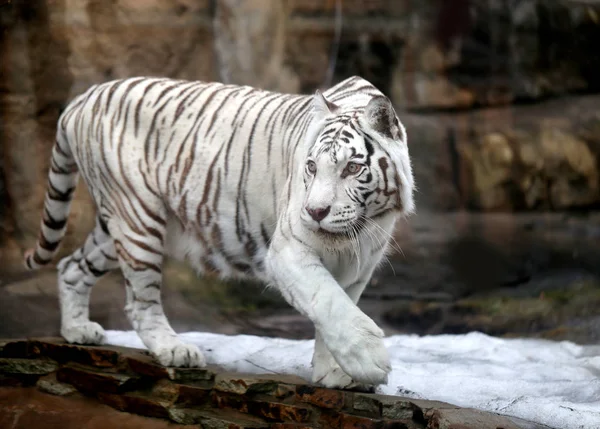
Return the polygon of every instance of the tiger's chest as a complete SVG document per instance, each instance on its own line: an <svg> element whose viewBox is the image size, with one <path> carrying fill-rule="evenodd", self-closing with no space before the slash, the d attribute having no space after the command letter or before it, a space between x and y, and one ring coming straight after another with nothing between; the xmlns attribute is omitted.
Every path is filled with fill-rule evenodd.
<svg viewBox="0 0 600 429"><path fill-rule="evenodd" d="M357 282L368 278L372 272L374 267L378 264L383 252L373 248L372 243L361 243L360 246L355 247L343 252L325 252L321 253L321 260L323 264L340 285L344 289Z"/></svg>

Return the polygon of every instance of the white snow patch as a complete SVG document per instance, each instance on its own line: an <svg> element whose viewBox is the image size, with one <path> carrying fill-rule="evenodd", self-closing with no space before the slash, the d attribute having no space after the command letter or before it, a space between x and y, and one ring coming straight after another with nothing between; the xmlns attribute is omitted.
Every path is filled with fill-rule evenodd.
<svg viewBox="0 0 600 429"><path fill-rule="evenodd" d="M449 402L464 407L471 407L517 417L559 429L600 429L600 346L581 346L568 341L558 342L534 339L501 339L474 332L464 335L441 335L433 336L399 335L384 338L392 359L393 368L388 384L379 388L378 393ZM310 379L313 340L292 340L243 335L230 336L217 334L191 332L180 334L182 340L195 344L203 351L209 363L219 365L228 370L241 372L291 374ZM107 331L107 343L137 348L145 348L135 331Z"/></svg>

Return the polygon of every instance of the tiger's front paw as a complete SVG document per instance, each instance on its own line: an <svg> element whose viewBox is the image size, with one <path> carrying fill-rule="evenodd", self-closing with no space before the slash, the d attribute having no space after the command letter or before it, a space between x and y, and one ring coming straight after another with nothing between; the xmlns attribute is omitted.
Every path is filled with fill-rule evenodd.
<svg viewBox="0 0 600 429"><path fill-rule="evenodd" d="M382 384L387 384L391 366L389 356L383 341L383 332L367 315L362 314L354 315L349 321L335 325L344 327L338 329L337 335L325 334L324 338L328 348L343 371L355 384L371 386ZM338 375L333 370L329 376L333 381L337 378L344 383L344 376Z"/></svg>
<svg viewBox="0 0 600 429"><path fill-rule="evenodd" d="M173 345L164 347L160 347L153 351L152 353L160 363L162 365L168 367L188 367L192 368L203 367L206 365L206 361L200 350L194 345L179 342Z"/></svg>
<svg viewBox="0 0 600 429"><path fill-rule="evenodd" d="M69 343L93 345L99 345L104 343L105 339L105 332L101 325L95 322L89 321L84 322L64 324L61 328L61 336Z"/></svg>
<svg viewBox="0 0 600 429"><path fill-rule="evenodd" d="M353 380L349 375L345 373L337 363L331 357L328 359L315 359L313 362L312 382L327 388L334 388L359 391L364 392L372 392L375 390L375 386L358 383Z"/></svg>

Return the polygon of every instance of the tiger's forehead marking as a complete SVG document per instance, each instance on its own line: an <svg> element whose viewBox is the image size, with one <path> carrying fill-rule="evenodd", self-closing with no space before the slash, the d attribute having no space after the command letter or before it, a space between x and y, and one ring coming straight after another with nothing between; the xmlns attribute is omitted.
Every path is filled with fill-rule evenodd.
<svg viewBox="0 0 600 429"><path fill-rule="evenodd" d="M359 130L358 123L359 111L349 111L326 120L324 129L318 141L318 149L312 154L318 157L327 152L334 163L338 163L338 154L343 144L350 148L353 154L356 155L356 149L350 145L351 141L362 134Z"/></svg>

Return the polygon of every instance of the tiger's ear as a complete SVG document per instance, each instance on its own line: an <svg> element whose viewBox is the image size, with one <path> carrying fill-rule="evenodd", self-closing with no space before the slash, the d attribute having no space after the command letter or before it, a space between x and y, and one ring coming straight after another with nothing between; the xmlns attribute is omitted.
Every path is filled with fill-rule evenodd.
<svg viewBox="0 0 600 429"><path fill-rule="evenodd" d="M404 131L397 118L395 111L389 98L384 96L375 96L370 100L365 109L364 116L370 127L375 131L392 140L404 140Z"/></svg>
<svg viewBox="0 0 600 429"><path fill-rule="evenodd" d="M324 118L329 115L334 114L339 110L339 107L335 104L327 100L319 90L316 91L313 97L312 106L313 114L318 118Z"/></svg>

